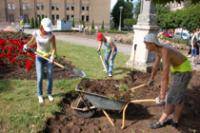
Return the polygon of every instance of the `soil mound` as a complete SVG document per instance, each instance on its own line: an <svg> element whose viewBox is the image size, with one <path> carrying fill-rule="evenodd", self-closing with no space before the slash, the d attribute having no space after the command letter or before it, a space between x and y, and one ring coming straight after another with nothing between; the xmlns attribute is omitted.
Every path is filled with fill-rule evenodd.
<svg viewBox="0 0 200 133"><path fill-rule="evenodd" d="M193 77L190 83L186 98L185 106L182 118L181 117L180 125L178 129L169 126L156 130L149 130L149 124L153 121L157 120L160 116L162 112L162 106L155 106L151 103L141 104L134 104L129 106L127 111L126 124L126 128L123 130L120 129L121 125L121 113L117 111L108 111L115 124L115 127L112 127L106 118L101 111L97 110L96 114L92 118L88 119L81 118L74 115L73 109L70 108L71 102L75 100L79 95L75 92L71 92L67 93L61 102L60 105L62 109L60 112L55 113L54 117L47 119L43 132L62 133L66 132L71 133L90 133L99 132L106 133L113 132L118 133L141 132L155 132L161 133L165 132L182 133L189 133L200 132L200 125L199 121L200 113L200 104L199 100L200 94L200 81L199 83L200 72L194 72ZM83 87L87 87L89 91L98 90L98 93L105 95L112 93L119 89L120 83L127 83L128 87L132 87L140 83L144 83L148 79L149 75L138 72L131 72L128 76L121 80L96 80L84 79L81 83ZM159 86L155 86L151 88L145 87L139 89L130 95L133 95L133 99L137 99L154 98L159 95ZM160 82L160 77L158 75L157 82Z"/></svg>

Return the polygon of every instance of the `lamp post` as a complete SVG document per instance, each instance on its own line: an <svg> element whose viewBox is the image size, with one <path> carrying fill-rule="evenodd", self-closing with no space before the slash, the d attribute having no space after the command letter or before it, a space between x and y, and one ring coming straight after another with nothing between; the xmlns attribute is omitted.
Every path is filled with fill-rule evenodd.
<svg viewBox="0 0 200 133"><path fill-rule="evenodd" d="M122 14L123 6L121 6L119 7L120 11L120 18L118 30L121 31L121 22Z"/></svg>

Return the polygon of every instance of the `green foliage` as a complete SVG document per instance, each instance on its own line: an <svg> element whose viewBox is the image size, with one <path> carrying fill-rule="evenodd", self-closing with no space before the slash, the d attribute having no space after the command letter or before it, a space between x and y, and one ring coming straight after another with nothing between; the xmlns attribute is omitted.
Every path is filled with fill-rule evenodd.
<svg viewBox="0 0 200 133"><path fill-rule="evenodd" d="M40 15L38 18L38 26L39 28L42 18Z"/></svg>
<svg viewBox="0 0 200 133"><path fill-rule="evenodd" d="M192 31L200 27L200 12L199 7L200 9L200 4L195 4L197 5L192 5L185 8L181 10L178 10L174 12L169 11L167 8L161 5L157 5L157 17L158 25L163 29L168 29L182 28L186 29L190 31Z"/></svg>
<svg viewBox="0 0 200 133"><path fill-rule="evenodd" d="M35 24L34 17L33 19L32 17L30 22L31 28L34 28Z"/></svg>
<svg viewBox="0 0 200 133"><path fill-rule="evenodd" d="M104 21L103 21L101 26L101 30L104 30Z"/></svg>
<svg viewBox="0 0 200 133"><path fill-rule="evenodd" d="M125 92L129 89L128 88L127 84L120 84L119 89L120 92Z"/></svg>
<svg viewBox="0 0 200 133"><path fill-rule="evenodd" d="M72 22L72 27L75 27L75 19L73 17Z"/></svg>
<svg viewBox="0 0 200 133"><path fill-rule="evenodd" d="M92 22L91 29L94 30L95 29L94 20L92 20Z"/></svg>
<svg viewBox="0 0 200 133"><path fill-rule="evenodd" d="M38 28L39 26L37 17L36 19L35 17L34 28Z"/></svg>
<svg viewBox="0 0 200 133"><path fill-rule="evenodd" d="M137 20L135 19L124 19L124 25L129 26L135 25L137 22Z"/></svg>
<svg viewBox="0 0 200 133"><path fill-rule="evenodd" d="M122 28L124 25L123 20L127 18L132 18L133 16L132 9L133 11L133 4L130 2L129 2L122 0L118 0L118 1L114 7L111 14L113 18L114 26L116 29L119 25L120 17L120 6L121 6L123 7L122 12L121 19L122 17Z"/></svg>

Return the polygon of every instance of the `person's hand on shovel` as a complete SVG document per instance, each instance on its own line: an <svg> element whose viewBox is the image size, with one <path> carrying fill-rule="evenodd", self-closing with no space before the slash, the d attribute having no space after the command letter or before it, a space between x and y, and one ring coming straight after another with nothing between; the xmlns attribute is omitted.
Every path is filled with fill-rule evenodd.
<svg viewBox="0 0 200 133"><path fill-rule="evenodd" d="M49 59L49 62L52 63L54 62L54 56L52 54Z"/></svg>
<svg viewBox="0 0 200 133"><path fill-rule="evenodd" d="M27 44L24 44L23 46L23 50L24 52L28 52L29 48Z"/></svg>

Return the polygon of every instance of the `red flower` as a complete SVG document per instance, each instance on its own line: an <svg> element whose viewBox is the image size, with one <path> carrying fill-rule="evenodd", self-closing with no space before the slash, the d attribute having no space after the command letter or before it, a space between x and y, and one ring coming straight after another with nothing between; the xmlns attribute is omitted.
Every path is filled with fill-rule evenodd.
<svg viewBox="0 0 200 133"><path fill-rule="evenodd" d="M31 70L33 63L33 61L28 59L26 61L25 67L27 72L29 72Z"/></svg>

